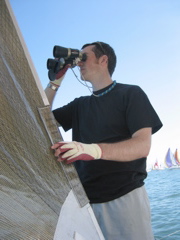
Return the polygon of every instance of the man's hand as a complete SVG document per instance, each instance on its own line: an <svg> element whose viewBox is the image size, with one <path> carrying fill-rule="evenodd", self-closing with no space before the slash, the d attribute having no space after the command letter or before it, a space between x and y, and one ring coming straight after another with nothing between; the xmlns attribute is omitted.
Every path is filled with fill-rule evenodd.
<svg viewBox="0 0 180 240"><path fill-rule="evenodd" d="M52 84L58 87L61 85L63 78L64 80L65 74L70 66L69 64L67 65L59 71L56 75L56 77L54 81L51 81Z"/></svg>
<svg viewBox="0 0 180 240"><path fill-rule="evenodd" d="M63 161L65 160L68 164L74 162L78 160L90 161L91 160L100 159L102 155L102 151L99 145L97 144L85 144L78 142L72 141L74 142L59 142L53 145L51 148L55 150L55 156L58 157L58 161Z"/></svg>
<svg viewBox="0 0 180 240"><path fill-rule="evenodd" d="M57 73L54 81L50 81L48 85L45 90L46 95L48 99L50 105L52 108L53 101L56 94L56 92L58 89L62 81L65 76L65 74L68 69L70 65L67 65ZM49 78L51 79L50 76Z"/></svg>

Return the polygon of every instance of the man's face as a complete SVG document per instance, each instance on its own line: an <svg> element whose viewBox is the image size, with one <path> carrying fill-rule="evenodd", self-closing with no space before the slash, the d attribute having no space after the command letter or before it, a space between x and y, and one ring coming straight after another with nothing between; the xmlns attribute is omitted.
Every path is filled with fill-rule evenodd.
<svg viewBox="0 0 180 240"><path fill-rule="evenodd" d="M82 53L85 53L87 57L86 61L85 62L81 62L78 64L80 68L81 74L81 76L82 80L86 80L89 81L94 80L99 71L99 61L96 57L94 52L92 50L94 46L95 45L93 45L85 47L82 51Z"/></svg>

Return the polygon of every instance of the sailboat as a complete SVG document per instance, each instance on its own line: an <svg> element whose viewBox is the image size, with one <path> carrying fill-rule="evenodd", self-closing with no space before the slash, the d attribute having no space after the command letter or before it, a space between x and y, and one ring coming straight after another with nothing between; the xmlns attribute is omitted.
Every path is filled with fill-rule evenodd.
<svg viewBox="0 0 180 240"><path fill-rule="evenodd" d="M158 162L157 160L156 160L153 166L153 170L159 169Z"/></svg>
<svg viewBox="0 0 180 240"><path fill-rule="evenodd" d="M175 168L176 168L180 167L180 166L177 162L175 155L173 155L173 154L170 148L169 148L166 155L165 160L165 166L170 169ZM177 155L178 157L178 154Z"/></svg>
<svg viewBox="0 0 180 240"><path fill-rule="evenodd" d="M180 154L178 150L179 149L176 149L174 155L177 165L180 166Z"/></svg>
<svg viewBox="0 0 180 240"><path fill-rule="evenodd" d="M165 167L161 164L160 160L159 162L157 158L156 160L152 166L152 169L150 170L163 170L164 168Z"/></svg>

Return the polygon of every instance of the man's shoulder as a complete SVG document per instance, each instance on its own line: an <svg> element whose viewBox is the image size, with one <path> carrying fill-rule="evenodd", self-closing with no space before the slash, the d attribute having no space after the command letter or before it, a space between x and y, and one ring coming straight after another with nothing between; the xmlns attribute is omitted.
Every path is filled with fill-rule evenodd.
<svg viewBox="0 0 180 240"><path fill-rule="evenodd" d="M121 91L121 93L128 94L128 93L143 92L142 88L140 86L131 84L117 83L116 89L117 91Z"/></svg>
<svg viewBox="0 0 180 240"><path fill-rule="evenodd" d="M89 101L90 97L91 96L81 96L76 98L69 104L72 104L74 106L79 106L79 104L85 103L85 104Z"/></svg>
<svg viewBox="0 0 180 240"><path fill-rule="evenodd" d="M117 82L117 87L120 89L128 89L126 90L131 89L139 89L140 87L140 86L132 84L118 83Z"/></svg>

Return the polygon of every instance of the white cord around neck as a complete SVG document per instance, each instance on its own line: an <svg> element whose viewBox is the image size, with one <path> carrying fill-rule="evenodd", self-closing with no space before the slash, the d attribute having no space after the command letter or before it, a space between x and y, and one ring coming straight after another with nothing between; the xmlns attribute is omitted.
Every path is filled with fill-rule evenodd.
<svg viewBox="0 0 180 240"><path fill-rule="evenodd" d="M82 77L83 79L84 83L78 77L72 67L71 69L77 80L84 86L87 87L91 94L93 94L93 92L91 90L92 87L91 86L88 86L87 81L84 79L83 75L81 74ZM80 72L79 68L78 68L79 72ZM85 83L85 84L84 84Z"/></svg>
<svg viewBox="0 0 180 240"><path fill-rule="evenodd" d="M99 94L94 94L92 90L90 89L93 87L88 86L87 82L84 78L82 74L81 75L83 79L84 83L81 82L81 81L76 74L73 69L72 67L71 69L76 78L83 86L87 87L91 94L96 97L100 97L106 94L112 90L115 86L116 85L116 81L114 81L112 85L106 90L103 92ZM80 71L78 67L79 73Z"/></svg>

